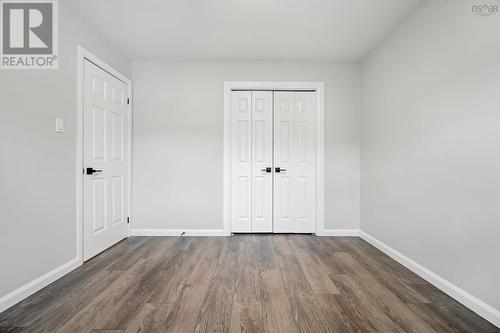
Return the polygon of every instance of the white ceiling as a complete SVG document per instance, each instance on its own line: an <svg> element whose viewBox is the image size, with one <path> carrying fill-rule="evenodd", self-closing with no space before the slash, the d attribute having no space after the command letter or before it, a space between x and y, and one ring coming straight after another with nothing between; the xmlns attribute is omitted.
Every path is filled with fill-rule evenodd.
<svg viewBox="0 0 500 333"><path fill-rule="evenodd" d="M141 0L64 0L72 3L74 8L101 33L128 57L134 60L292 60L359 60L424 0Z"/></svg>

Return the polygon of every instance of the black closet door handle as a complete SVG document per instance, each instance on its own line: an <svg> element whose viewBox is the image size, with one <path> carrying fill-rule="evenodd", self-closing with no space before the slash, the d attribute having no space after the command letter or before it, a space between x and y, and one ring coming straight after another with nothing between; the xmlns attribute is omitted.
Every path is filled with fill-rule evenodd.
<svg viewBox="0 0 500 333"><path fill-rule="evenodd" d="M269 173L273 172L272 171L272 168L271 167L267 167L261 170L264 172Z"/></svg>
<svg viewBox="0 0 500 333"><path fill-rule="evenodd" d="M101 170L90 168L86 168L86 173L87 175L91 175L95 173L99 173L104 171L102 170Z"/></svg>
<svg viewBox="0 0 500 333"><path fill-rule="evenodd" d="M286 169L280 168L281 167L276 167L275 170L276 173L285 172L286 172Z"/></svg>

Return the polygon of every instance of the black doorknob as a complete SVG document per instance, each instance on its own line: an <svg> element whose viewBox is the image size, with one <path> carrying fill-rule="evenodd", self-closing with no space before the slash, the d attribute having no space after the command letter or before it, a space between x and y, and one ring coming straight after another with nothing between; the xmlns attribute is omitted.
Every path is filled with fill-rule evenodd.
<svg viewBox="0 0 500 333"><path fill-rule="evenodd" d="M267 173L271 173L272 172L272 168L271 167L267 167L261 170L264 171Z"/></svg>
<svg viewBox="0 0 500 333"><path fill-rule="evenodd" d="M100 170L94 169L90 167L91 168L86 168L86 173L87 175L91 175L95 173L99 173L103 171L104 170Z"/></svg>
<svg viewBox="0 0 500 333"><path fill-rule="evenodd" d="M287 170L279 167L276 167L275 170L276 173L284 172Z"/></svg>

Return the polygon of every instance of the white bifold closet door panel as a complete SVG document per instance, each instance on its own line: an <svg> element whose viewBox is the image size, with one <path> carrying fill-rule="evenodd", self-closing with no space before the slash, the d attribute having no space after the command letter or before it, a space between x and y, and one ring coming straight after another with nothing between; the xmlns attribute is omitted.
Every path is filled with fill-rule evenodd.
<svg viewBox="0 0 500 333"><path fill-rule="evenodd" d="M231 174L232 193L231 204L231 209L232 231L236 233L243 232L251 232L251 171L252 167L251 150L251 92L233 92L231 104L231 159L232 163Z"/></svg>
<svg viewBox="0 0 500 333"><path fill-rule="evenodd" d="M315 158L315 134L316 94L312 92L274 92L274 164L275 168L274 183L274 233L315 233Z"/></svg>
<svg viewBox="0 0 500 333"><path fill-rule="evenodd" d="M231 210L232 232L236 233L255 232L272 232L272 172L267 172L266 168L272 167L272 92L234 91L232 95L231 108L231 133L232 187Z"/></svg>
<svg viewBox="0 0 500 333"><path fill-rule="evenodd" d="M273 232L273 196L273 180L272 176L273 148L273 96L271 91L254 91L252 94L252 190L252 225L251 232Z"/></svg>

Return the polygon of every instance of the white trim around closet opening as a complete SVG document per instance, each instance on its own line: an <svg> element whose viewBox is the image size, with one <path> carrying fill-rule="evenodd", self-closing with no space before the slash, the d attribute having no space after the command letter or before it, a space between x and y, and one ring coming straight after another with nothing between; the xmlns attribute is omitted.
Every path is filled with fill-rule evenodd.
<svg viewBox="0 0 500 333"><path fill-rule="evenodd" d="M226 81L224 84L224 135L223 143L224 147L223 166L223 216L224 234L229 236L231 232L230 226L231 214L231 166L230 143L230 127L231 91L236 90L290 90L294 91L307 90L316 90L317 100L316 133L316 217L315 234L321 236L325 234L324 229L324 128L324 82L285 82L263 81Z"/></svg>

